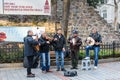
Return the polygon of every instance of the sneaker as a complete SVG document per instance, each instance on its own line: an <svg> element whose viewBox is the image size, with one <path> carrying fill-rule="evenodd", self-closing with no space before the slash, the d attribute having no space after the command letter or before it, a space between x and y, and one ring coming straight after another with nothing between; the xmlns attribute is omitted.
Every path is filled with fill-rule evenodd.
<svg viewBox="0 0 120 80"><path fill-rule="evenodd" d="M95 71L97 68L97 66L94 66Z"/></svg>
<svg viewBox="0 0 120 80"><path fill-rule="evenodd" d="M32 74L29 74L26 76L31 78L36 76Z"/></svg>
<svg viewBox="0 0 120 80"><path fill-rule="evenodd" d="M62 71L66 71L63 67L61 70Z"/></svg>
<svg viewBox="0 0 120 80"><path fill-rule="evenodd" d="M90 59L90 57L86 57L83 59L87 59L85 60Z"/></svg>

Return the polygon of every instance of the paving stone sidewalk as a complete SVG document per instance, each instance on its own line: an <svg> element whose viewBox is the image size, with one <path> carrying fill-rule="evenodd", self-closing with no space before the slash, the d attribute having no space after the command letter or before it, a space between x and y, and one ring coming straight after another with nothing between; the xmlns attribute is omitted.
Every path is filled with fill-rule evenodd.
<svg viewBox="0 0 120 80"><path fill-rule="evenodd" d="M51 69L54 71L51 73L43 74L39 68L31 70L36 74L36 77L34 78L27 78L26 75L26 69L24 68L0 68L0 80L120 80L120 62L112 62L110 63L105 63L99 64L99 66L97 70L91 69L93 70L85 71L84 71L80 69L80 65L79 64L79 69L77 70L78 76L74 77L67 77L63 76L63 72L62 71L58 72L56 71L56 67L52 66ZM65 66L67 70L70 70L71 66L70 65L66 65L68 66Z"/></svg>

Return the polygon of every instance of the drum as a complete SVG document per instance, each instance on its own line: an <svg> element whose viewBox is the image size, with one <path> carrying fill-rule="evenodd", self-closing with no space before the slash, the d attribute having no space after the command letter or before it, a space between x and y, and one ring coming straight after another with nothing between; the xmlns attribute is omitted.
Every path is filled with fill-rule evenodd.
<svg viewBox="0 0 120 80"><path fill-rule="evenodd" d="M95 44L95 40L91 37L87 37L86 41L85 41L87 45L92 46Z"/></svg>

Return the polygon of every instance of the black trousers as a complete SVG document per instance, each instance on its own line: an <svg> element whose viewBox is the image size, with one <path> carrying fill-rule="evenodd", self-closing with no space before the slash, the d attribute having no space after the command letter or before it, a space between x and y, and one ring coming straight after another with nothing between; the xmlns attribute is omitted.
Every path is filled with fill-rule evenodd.
<svg viewBox="0 0 120 80"><path fill-rule="evenodd" d="M76 49L72 50L71 51L71 60L72 66L73 68L77 68L78 64L79 52L79 50L74 50Z"/></svg>
<svg viewBox="0 0 120 80"><path fill-rule="evenodd" d="M33 60L34 56L27 56L28 64L27 70L27 74L31 74L31 69L33 64Z"/></svg>

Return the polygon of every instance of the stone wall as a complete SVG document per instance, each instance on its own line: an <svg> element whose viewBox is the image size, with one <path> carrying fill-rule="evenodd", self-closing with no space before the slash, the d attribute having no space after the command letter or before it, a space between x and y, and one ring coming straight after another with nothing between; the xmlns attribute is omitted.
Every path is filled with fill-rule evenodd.
<svg viewBox="0 0 120 80"><path fill-rule="evenodd" d="M82 37L82 38L84 41L91 31L92 28L95 27L96 27L98 31L102 36L103 42L111 42L117 40L119 40L118 36L116 35L112 27L102 18L100 16L97 11L96 12L94 8L89 6L85 3L84 4L83 0L71 0L70 12L69 21L69 26L68 35L70 35L73 29L74 30L78 30L79 32L79 36Z"/></svg>

